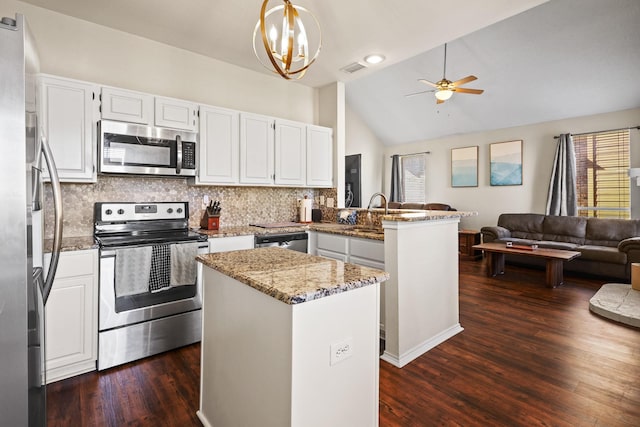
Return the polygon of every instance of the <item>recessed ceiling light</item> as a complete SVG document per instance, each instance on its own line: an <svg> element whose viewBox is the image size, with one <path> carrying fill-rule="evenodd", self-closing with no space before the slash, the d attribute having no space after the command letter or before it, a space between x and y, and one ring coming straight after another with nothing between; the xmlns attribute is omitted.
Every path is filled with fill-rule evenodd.
<svg viewBox="0 0 640 427"><path fill-rule="evenodd" d="M385 56L380 54L370 54L365 57L363 60L369 64L376 64L380 63L385 60Z"/></svg>

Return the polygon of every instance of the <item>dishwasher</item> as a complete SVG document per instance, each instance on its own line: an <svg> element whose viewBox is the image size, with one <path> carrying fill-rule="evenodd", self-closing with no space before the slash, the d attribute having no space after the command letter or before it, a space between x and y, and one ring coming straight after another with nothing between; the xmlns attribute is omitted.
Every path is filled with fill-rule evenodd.
<svg viewBox="0 0 640 427"><path fill-rule="evenodd" d="M308 236L306 232L296 232L292 233L285 233L271 234L255 235L255 241L254 248L269 247L278 247L293 250L300 252L307 253L308 240Z"/></svg>

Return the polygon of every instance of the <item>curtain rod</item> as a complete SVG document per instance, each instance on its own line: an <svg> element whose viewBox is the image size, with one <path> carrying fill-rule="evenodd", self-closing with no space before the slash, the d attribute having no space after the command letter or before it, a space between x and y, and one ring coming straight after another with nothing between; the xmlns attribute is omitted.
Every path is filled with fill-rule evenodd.
<svg viewBox="0 0 640 427"><path fill-rule="evenodd" d="M602 131L587 132L576 134L570 134L573 135L577 136L594 133L609 132L617 131L622 130L640 129L640 126L635 126L633 127L626 127L615 129L602 130ZM554 136L554 139L557 139L561 136L557 135L559 136Z"/></svg>
<svg viewBox="0 0 640 427"><path fill-rule="evenodd" d="M431 152L430 151L427 151L423 152L410 153L402 154L393 154L396 155L405 156L421 154L431 154ZM389 157L392 158L393 156L393 155Z"/></svg>

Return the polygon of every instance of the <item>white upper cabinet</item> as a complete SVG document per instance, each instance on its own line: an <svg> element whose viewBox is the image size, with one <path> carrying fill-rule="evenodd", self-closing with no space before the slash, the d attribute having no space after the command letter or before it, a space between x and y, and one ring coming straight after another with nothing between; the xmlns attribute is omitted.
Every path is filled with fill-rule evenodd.
<svg viewBox="0 0 640 427"><path fill-rule="evenodd" d="M240 183L247 184L273 184L274 180L274 119L270 117L246 113L240 113Z"/></svg>
<svg viewBox="0 0 640 427"><path fill-rule="evenodd" d="M149 125L198 132L198 104L178 99L156 96L145 93L110 87L103 87L101 99L102 103L101 110L103 120L104 119Z"/></svg>
<svg viewBox="0 0 640 427"><path fill-rule="evenodd" d="M121 121L149 125L153 124L153 96L148 94L116 88L106 87L102 87L101 100L101 114L103 119Z"/></svg>
<svg viewBox="0 0 640 427"><path fill-rule="evenodd" d="M158 126L185 130L193 132L197 132L198 126L198 106L193 103L176 99L160 97L155 97L155 125Z"/></svg>
<svg viewBox="0 0 640 427"><path fill-rule="evenodd" d="M306 125L302 123L276 119L275 122L275 184L281 185L302 186L306 185L306 169L307 165L306 142Z"/></svg>
<svg viewBox="0 0 640 427"><path fill-rule="evenodd" d="M216 107L200 106L200 127L198 184L209 184L224 183L237 184L239 180L239 112Z"/></svg>
<svg viewBox="0 0 640 427"><path fill-rule="evenodd" d="M332 129L313 125L307 125L306 152L306 185L310 187L331 187L333 183L333 146Z"/></svg>
<svg viewBox="0 0 640 427"><path fill-rule="evenodd" d="M98 103L98 86L90 83L44 75L40 75L39 80L39 89L38 104L40 119L40 125L49 141L57 168L59 177L62 182L96 182L95 160L96 159L95 142L97 137Z"/></svg>

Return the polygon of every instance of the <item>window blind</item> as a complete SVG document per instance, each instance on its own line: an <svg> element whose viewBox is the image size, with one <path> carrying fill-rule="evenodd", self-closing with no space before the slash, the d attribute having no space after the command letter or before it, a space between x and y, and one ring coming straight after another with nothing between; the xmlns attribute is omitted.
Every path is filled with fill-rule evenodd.
<svg viewBox="0 0 640 427"><path fill-rule="evenodd" d="M628 176L628 171L630 164L630 130L618 130L577 135L573 136L576 159L577 187L579 216L611 218L630 218L630 182Z"/></svg>
<svg viewBox="0 0 640 427"><path fill-rule="evenodd" d="M421 203L425 203L426 184L425 180L426 162L426 154L415 154L413 155L404 155L400 157L401 177L401 184L403 188L404 202Z"/></svg>

